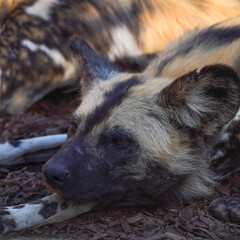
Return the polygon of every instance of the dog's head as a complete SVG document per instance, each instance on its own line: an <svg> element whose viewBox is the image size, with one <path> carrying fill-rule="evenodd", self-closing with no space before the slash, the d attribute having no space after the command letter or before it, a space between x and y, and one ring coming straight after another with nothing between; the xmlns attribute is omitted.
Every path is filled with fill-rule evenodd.
<svg viewBox="0 0 240 240"><path fill-rule="evenodd" d="M75 37L70 40L70 46L74 53L81 78L82 102L73 115L73 124L69 131L67 141L58 153L44 165L43 170L47 184L66 197L75 200L97 200L107 202L127 198L137 200L146 196L159 201L174 198L187 198L206 195L211 192L210 186L213 182L208 167L208 154L222 126L231 120L238 110L240 86L238 75L231 68L221 65L206 66L199 72L193 71L176 79L149 76L146 72L135 74L124 73L115 65L97 54L81 39Z"/></svg>

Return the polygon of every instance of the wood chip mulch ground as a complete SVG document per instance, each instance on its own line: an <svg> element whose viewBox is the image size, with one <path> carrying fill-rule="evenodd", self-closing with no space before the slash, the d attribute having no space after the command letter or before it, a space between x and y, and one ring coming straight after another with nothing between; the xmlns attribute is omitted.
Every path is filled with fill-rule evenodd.
<svg viewBox="0 0 240 240"><path fill-rule="evenodd" d="M104 239L132 239L141 240L146 239L150 240L167 239L177 240L192 239L205 239L240 240L240 226L232 223L225 223L217 220L208 214L208 206L212 199L221 196L240 196L240 174L236 174L231 176L220 184L215 195L211 197L192 201L183 206L179 204L173 204L163 207L158 206L140 207L113 207L86 214L67 221L29 230L18 234L26 237L31 236L37 236L54 238L65 239L89 239L93 240ZM0 142L4 142L10 139L18 139L66 132L71 113L76 105L76 93L70 93L59 89L35 105L26 113L17 117L6 117L0 118ZM0 206L6 206L29 202L41 198L50 194L45 188L43 184L43 177L41 171L41 164L30 164L9 168L0 168Z"/></svg>

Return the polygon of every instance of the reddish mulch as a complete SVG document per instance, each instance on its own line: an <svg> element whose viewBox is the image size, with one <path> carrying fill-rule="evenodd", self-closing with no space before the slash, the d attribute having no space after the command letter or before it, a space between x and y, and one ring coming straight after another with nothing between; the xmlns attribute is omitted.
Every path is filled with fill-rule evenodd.
<svg viewBox="0 0 240 240"><path fill-rule="evenodd" d="M42 237L57 237L64 239L90 239L94 240L101 239L146 239L150 240L167 239L179 240L186 239L227 239L236 240L240 238L240 226L232 223L224 223L217 220L210 216L208 212L208 206L212 199L219 196L240 196L240 174L236 174L235 176L231 176L219 186L215 195L209 198L192 201L184 206L176 204L163 207L116 207L104 209L77 217L71 220L26 231L21 235L26 236L38 235ZM35 105L26 113L17 117L8 117L0 118L0 143L10 139L17 139L66 132L71 113L77 105L76 93L71 93L59 89ZM40 164L27 164L29 165L10 168L12 169L0 168L0 206L14 205L29 202L46 196L50 193L44 187Z"/></svg>

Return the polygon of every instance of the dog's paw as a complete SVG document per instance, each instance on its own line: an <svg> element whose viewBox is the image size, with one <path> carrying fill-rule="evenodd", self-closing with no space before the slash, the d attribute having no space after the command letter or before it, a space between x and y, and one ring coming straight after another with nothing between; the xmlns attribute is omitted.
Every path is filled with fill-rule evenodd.
<svg viewBox="0 0 240 240"><path fill-rule="evenodd" d="M1 208L0 211L0 236L1 236L6 233L12 231L14 231L16 227L16 223L13 218L12 220L11 217L10 212L6 209L8 208Z"/></svg>
<svg viewBox="0 0 240 240"><path fill-rule="evenodd" d="M230 221L239 224L240 222L240 198L234 197L225 197L223 198L219 198L212 201L209 207L209 210L212 215L216 218L222 221Z"/></svg>

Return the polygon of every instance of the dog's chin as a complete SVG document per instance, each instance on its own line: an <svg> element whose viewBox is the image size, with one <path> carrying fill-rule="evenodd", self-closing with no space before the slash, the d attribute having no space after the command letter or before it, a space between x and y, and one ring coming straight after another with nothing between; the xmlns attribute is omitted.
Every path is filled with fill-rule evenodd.
<svg viewBox="0 0 240 240"><path fill-rule="evenodd" d="M131 194L123 197L124 196L118 196L113 198L111 197L102 198L91 196L86 196L86 193L84 199L82 196L81 198L72 196L55 189L51 186L45 181L45 185L48 190L53 193L56 193L60 198L65 199L69 201L69 200L78 204L80 204L88 201L92 201L94 200L98 202L97 206L104 207L108 206L113 203L114 204L121 206L125 206L140 205L144 206L149 205L158 205L156 199L149 198L149 196L142 196L138 198L132 196Z"/></svg>
<svg viewBox="0 0 240 240"><path fill-rule="evenodd" d="M48 191L53 192L51 193L55 193L58 191L52 187L52 186L47 183L46 178L44 181L44 184Z"/></svg>
<svg viewBox="0 0 240 240"><path fill-rule="evenodd" d="M103 196L100 194L94 191L93 192L83 193L76 194L66 193L58 191L56 191L58 194L65 198L70 200L74 202L80 203L84 202L95 201L99 202L99 204L109 204L114 201L119 199L117 196L117 198L115 197Z"/></svg>
<svg viewBox="0 0 240 240"><path fill-rule="evenodd" d="M44 182L44 184L48 191L51 191L49 192L57 194L60 198L68 200L73 200L71 199L66 195L64 194L60 191L56 189L55 189L47 183L46 179Z"/></svg>
<svg viewBox="0 0 240 240"><path fill-rule="evenodd" d="M46 180L44 180L44 184L48 191L52 193L56 193L59 197L64 199L71 200L61 192L58 190L54 188L50 185L48 184Z"/></svg>
<svg viewBox="0 0 240 240"><path fill-rule="evenodd" d="M120 192L122 191L116 192L103 192L96 189L94 190L82 193L77 191L64 191L60 189L56 188L48 183L47 179L44 179L45 185L48 190L53 193L57 193L60 197L77 203L81 203L91 201L95 201L99 202L100 205L106 205L110 204L114 202L118 202L124 200L124 198L125 192Z"/></svg>

